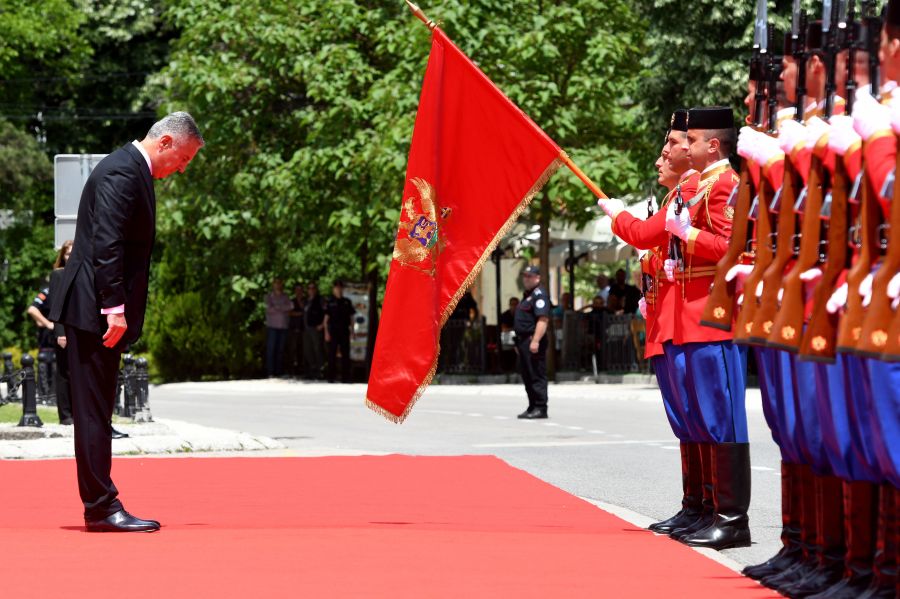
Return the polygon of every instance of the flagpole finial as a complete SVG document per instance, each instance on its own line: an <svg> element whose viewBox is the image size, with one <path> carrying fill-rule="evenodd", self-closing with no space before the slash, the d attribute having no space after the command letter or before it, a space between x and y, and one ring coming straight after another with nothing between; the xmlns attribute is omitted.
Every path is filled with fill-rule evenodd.
<svg viewBox="0 0 900 599"><path fill-rule="evenodd" d="M437 27L436 23L428 18L419 6L409 0L405 0L411 12L420 20L431 30L433 30Z"/></svg>

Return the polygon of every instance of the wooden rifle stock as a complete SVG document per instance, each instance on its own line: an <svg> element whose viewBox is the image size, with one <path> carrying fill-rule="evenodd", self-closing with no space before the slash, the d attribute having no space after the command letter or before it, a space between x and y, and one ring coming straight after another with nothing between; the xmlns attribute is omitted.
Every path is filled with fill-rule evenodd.
<svg viewBox="0 0 900 599"><path fill-rule="evenodd" d="M726 281L725 277L732 267L739 264L746 251L749 227L749 213L753 195L753 186L746 158L742 163L736 203L733 207L734 211L734 219L732 223L732 234L727 252L719 261L709 297L700 321L702 325L730 332L732 326L736 287L736 280Z"/></svg>
<svg viewBox="0 0 900 599"><path fill-rule="evenodd" d="M889 329L895 316L895 312L892 307L892 301L887 294L888 283L900 269L900 243L893 232L900 231L900 202L894 200L900 192L897 187L896 168L893 195L890 202L890 213L887 224L887 235L890 240L884 257L872 283L872 300L865 315L861 334L857 346L857 353L862 356L878 358L888 349ZM898 162L900 162L900 153L898 153Z"/></svg>
<svg viewBox="0 0 900 599"><path fill-rule="evenodd" d="M841 157L836 157L835 170L833 179L830 212L827 218L827 253L823 267L823 275L815 289L813 300L813 311L801 342L800 351L801 359L832 363L835 361L835 353L837 330L839 318L837 314L829 313L826 306L846 265L848 249L848 230L850 225L849 194L852 185Z"/></svg>
<svg viewBox="0 0 900 599"><path fill-rule="evenodd" d="M802 273L814 267L818 261L821 226L821 211L827 183L826 170L821 158L814 154L812 158L806 196L802 214L802 223L800 233L800 248L797 259L783 282L783 296L768 339L768 345L795 353L799 351L805 317L805 303L804 284L800 277Z"/></svg>
<svg viewBox="0 0 900 599"><path fill-rule="evenodd" d="M888 340L884 351L880 357L883 361L896 362L900 361L900 309L896 310L888 331Z"/></svg>
<svg viewBox="0 0 900 599"><path fill-rule="evenodd" d="M753 326L753 321L758 305L756 298L756 288L769 265L772 261L772 244L771 240L772 226L772 215L768 208L774 194L768 181L764 175L759 177L759 193L757 198L756 213L754 232L756 236L756 254L753 261L753 269L744 281L744 300L734 326L734 342L738 344L746 344Z"/></svg>
<svg viewBox="0 0 900 599"><path fill-rule="evenodd" d="M881 210L868 176L864 175L861 180L858 231L862 238L858 254L847 275L848 292L846 308L839 322L837 342L837 351L854 353L861 335L865 311L858 291L862 280L870 273L873 262L879 258L878 229L881 219ZM866 172L864 163L862 172Z"/></svg>
<svg viewBox="0 0 900 599"><path fill-rule="evenodd" d="M793 242L796 229L796 216L793 209L800 192L802 180L791 163L786 159L783 188L778 207L778 215L775 233L775 256L762 276L763 290L748 339L751 344L765 346L773 327L778 308L778 295L786 268L794 257Z"/></svg>

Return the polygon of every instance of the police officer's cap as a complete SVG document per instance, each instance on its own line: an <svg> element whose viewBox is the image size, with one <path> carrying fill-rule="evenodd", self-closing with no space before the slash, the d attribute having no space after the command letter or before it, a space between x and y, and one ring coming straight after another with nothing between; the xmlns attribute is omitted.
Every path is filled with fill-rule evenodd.
<svg viewBox="0 0 900 599"><path fill-rule="evenodd" d="M685 132L687 131L688 115L688 111L685 109L678 109L673 112L671 119L671 130Z"/></svg>
<svg viewBox="0 0 900 599"><path fill-rule="evenodd" d="M687 126L691 129L711 130L728 129L734 127L734 120L732 108L716 106L717 107L702 107L689 109Z"/></svg>
<svg viewBox="0 0 900 599"><path fill-rule="evenodd" d="M530 265L525 268L522 272L523 275L540 276L540 271L539 267L534 265Z"/></svg>

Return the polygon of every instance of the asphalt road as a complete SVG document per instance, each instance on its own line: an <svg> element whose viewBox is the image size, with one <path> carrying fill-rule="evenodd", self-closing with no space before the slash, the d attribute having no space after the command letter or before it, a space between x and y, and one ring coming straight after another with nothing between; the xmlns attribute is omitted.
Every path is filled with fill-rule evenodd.
<svg viewBox="0 0 900 599"><path fill-rule="evenodd" d="M550 419L543 421L519 421L515 417L526 405L524 390L518 385L431 386L421 398L404 425L390 423L364 406L365 386L264 380L173 384L154 387L149 395L153 415L274 437L290 448L288 454L304 456L401 453L424 455L493 454L562 489L589 500L617 506L654 519L666 518L679 509L681 488L678 445L665 418L657 388L640 385L559 384L550 386ZM759 391L751 388L747 395L753 475L753 492L750 517L754 546L723 552L741 564L760 562L777 552L780 527L780 456L763 419Z"/></svg>

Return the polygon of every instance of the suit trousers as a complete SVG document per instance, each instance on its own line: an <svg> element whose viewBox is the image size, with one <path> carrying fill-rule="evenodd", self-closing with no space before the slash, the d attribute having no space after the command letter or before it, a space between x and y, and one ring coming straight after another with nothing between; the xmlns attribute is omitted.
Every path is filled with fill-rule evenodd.
<svg viewBox="0 0 900 599"><path fill-rule="evenodd" d="M121 350L103 347L102 336L66 325L67 348L74 429L75 450L79 491L84 507L85 519L95 520L105 518L123 508L117 497L118 491L111 479L111 418L113 413Z"/></svg>

